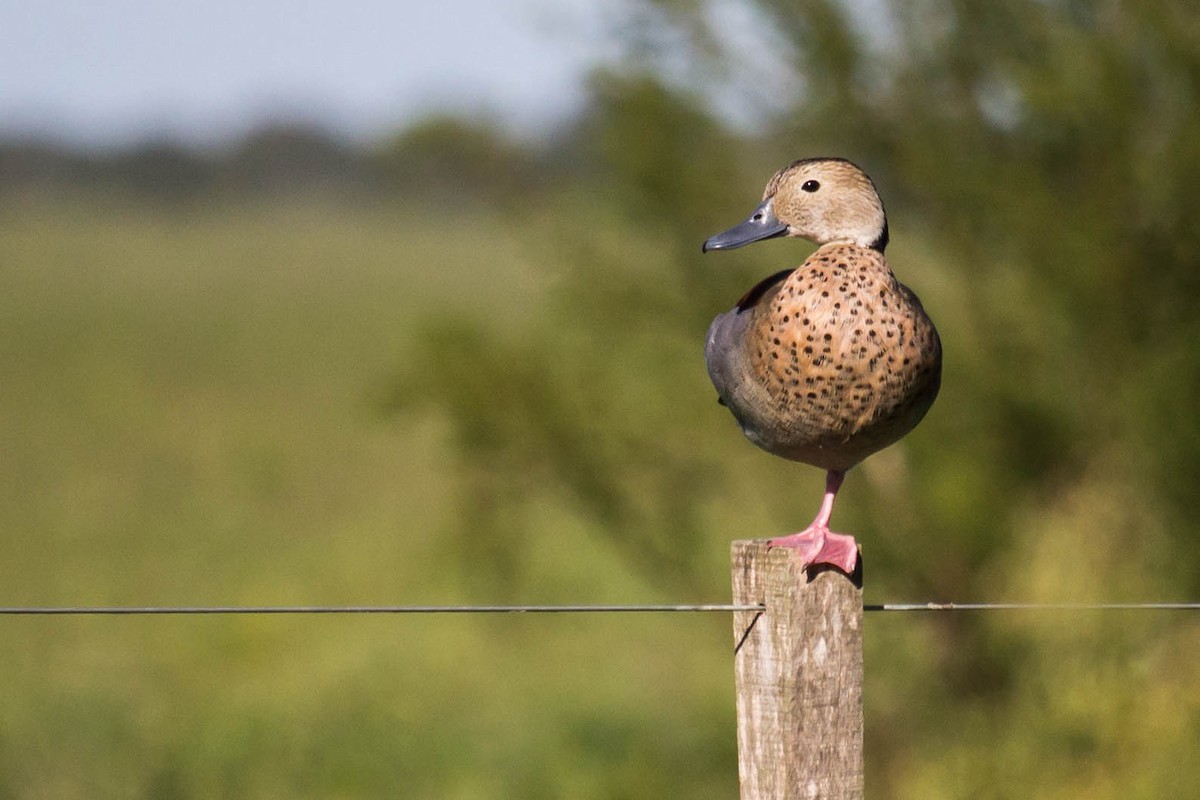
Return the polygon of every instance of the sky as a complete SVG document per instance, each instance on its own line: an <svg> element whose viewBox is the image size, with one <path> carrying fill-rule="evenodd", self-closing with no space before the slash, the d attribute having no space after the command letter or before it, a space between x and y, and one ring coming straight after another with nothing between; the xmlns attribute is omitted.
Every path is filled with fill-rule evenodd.
<svg viewBox="0 0 1200 800"><path fill-rule="evenodd" d="M583 81L589 67L607 57L598 1L577 0L0 0L0 137L43 135L85 147L120 146L163 135L196 145L222 144L264 121L286 119L316 122L353 138L370 140L434 110L467 110L488 113L519 130L531 132L568 113L583 101Z"/></svg>

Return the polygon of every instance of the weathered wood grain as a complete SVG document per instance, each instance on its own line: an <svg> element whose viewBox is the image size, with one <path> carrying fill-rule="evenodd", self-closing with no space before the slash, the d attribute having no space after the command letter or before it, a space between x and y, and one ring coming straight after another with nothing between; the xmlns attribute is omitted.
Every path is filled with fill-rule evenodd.
<svg viewBox="0 0 1200 800"><path fill-rule="evenodd" d="M801 569L794 549L767 548L765 541L735 541L732 546L733 603L740 604L764 603L766 612L736 612L734 616L735 666L741 800L846 800L863 798L862 626L861 557L857 574L852 579L835 570L816 571L811 577Z"/></svg>

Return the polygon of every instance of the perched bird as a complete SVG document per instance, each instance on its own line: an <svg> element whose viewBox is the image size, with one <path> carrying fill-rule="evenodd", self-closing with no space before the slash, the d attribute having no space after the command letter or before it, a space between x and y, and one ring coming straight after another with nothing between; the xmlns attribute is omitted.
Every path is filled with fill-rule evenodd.
<svg viewBox="0 0 1200 800"><path fill-rule="evenodd" d="M890 234L883 206L872 180L852 162L834 157L798 160L775 174L768 182L762 200L748 220L706 240L702 251L730 249L773 237L801 237L819 246L801 266L780 272L756 284L731 310L716 317L707 333L706 364L721 403L729 408L749 440L772 454L827 469L826 490L818 515L804 531L769 541L770 546L798 548L805 566L830 563L850 574L858 561L855 538L829 531L835 497L847 470L867 457L899 440L919 423L935 400L940 384L942 354L939 336L916 295L895 278L883 254Z"/></svg>

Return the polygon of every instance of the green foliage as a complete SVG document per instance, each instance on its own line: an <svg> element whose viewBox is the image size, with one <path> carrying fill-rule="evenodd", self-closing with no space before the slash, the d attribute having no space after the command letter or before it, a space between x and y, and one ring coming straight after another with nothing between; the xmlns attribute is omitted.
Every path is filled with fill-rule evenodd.
<svg viewBox="0 0 1200 800"><path fill-rule="evenodd" d="M473 122L455 117L437 116L421 121L378 148L372 161L390 191L411 195L420 195L444 205L447 216L452 218L481 204L495 205L516 202L517 198L537 185L534 161L521 145L500 132L498 125L484 121Z"/></svg>

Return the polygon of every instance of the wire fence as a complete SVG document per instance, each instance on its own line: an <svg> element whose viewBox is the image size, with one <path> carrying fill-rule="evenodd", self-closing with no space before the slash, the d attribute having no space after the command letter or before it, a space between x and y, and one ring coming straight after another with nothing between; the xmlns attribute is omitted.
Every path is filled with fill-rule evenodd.
<svg viewBox="0 0 1200 800"><path fill-rule="evenodd" d="M324 606L141 606L119 607L0 607L0 615L190 615L255 614L272 615L295 614L445 614L544 613L626 613L763 611L766 607L759 605L709 604L643 605L406 605Z"/></svg>
<svg viewBox="0 0 1200 800"><path fill-rule="evenodd" d="M22 606L0 607L0 616L181 615L295 615L310 614L333 615L372 614L376 615L419 614L498 614L587 613L694 613L766 612L765 604L613 604L609 605L357 605L335 606ZM1087 611L1102 610L1157 611L1200 611L1200 602L1083 603L1057 602L1041 602L945 603L908 603L864 604L863 612L956 612L979 611Z"/></svg>

